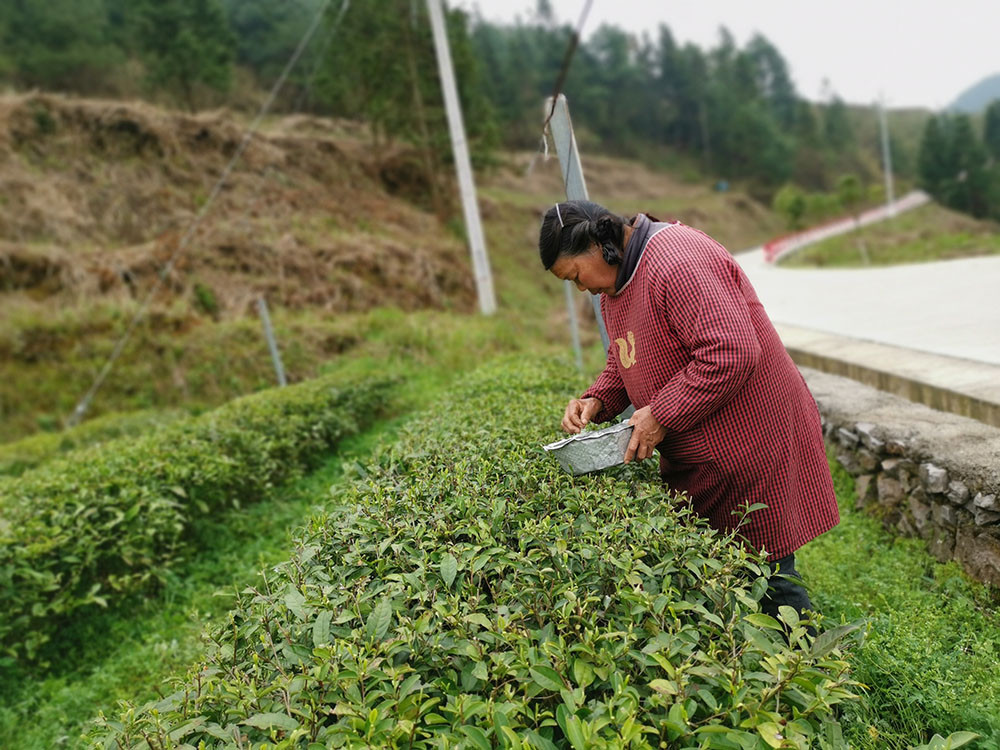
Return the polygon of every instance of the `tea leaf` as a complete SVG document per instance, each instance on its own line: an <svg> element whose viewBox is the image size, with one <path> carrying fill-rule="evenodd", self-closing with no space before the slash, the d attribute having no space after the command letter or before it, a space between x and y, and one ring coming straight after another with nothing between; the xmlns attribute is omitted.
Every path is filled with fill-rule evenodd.
<svg viewBox="0 0 1000 750"><path fill-rule="evenodd" d="M296 729L299 725L298 721L286 714L278 713L258 713L243 721L242 724L262 729L268 729L273 727L286 730L291 730Z"/></svg>
<svg viewBox="0 0 1000 750"><path fill-rule="evenodd" d="M392 602L388 597L383 597L372 610L366 622L366 631L369 638L376 641L382 641L387 633L391 624L393 615Z"/></svg>
<svg viewBox="0 0 1000 750"><path fill-rule="evenodd" d="M547 690L558 692L565 687L561 677L557 672L549 667L539 665L535 667L530 668L529 672L536 684Z"/></svg>
<svg viewBox="0 0 1000 750"><path fill-rule="evenodd" d="M440 573L446 588L451 588L457 574L457 560L452 554L448 553L442 558L440 565Z"/></svg>

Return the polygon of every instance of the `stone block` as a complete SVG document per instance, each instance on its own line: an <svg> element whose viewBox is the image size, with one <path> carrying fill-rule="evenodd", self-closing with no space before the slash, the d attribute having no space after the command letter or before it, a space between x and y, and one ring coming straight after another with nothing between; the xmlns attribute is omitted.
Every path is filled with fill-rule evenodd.
<svg viewBox="0 0 1000 750"><path fill-rule="evenodd" d="M961 506L968 502L970 494L968 487L961 481L954 480L949 482L947 494L947 499L955 505Z"/></svg>
<svg viewBox="0 0 1000 750"><path fill-rule="evenodd" d="M956 533L954 529L950 529L939 527L928 527L933 529L928 540L928 550L938 561L943 562L949 561L953 558L955 549L955 541Z"/></svg>
<svg viewBox="0 0 1000 750"><path fill-rule="evenodd" d="M908 504L911 517L915 526L918 531L922 531L927 524L927 522L931 515L932 507L915 493L908 498Z"/></svg>
<svg viewBox="0 0 1000 750"><path fill-rule="evenodd" d="M987 526L1000 522L1000 512L993 511L977 508L973 513L976 526Z"/></svg>
<svg viewBox="0 0 1000 750"><path fill-rule="evenodd" d="M990 533L982 532L976 534L972 529L960 526L957 531L955 546L955 556L970 575L979 580L995 585L1000 585L1000 541Z"/></svg>
<svg viewBox="0 0 1000 750"><path fill-rule="evenodd" d="M891 438L886 441L885 452L895 456L902 456L906 454L908 449L908 445L904 440L897 438Z"/></svg>
<svg viewBox="0 0 1000 750"><path fill-rule="evenodd" d="M901 502L904 496L903 488L899 481L890 477L883 475L879 475L877 481L877 495L879 504L886 507L895 507Z"/></svg>
<svg viewBox="0 0 1000 750"><path fill-rule="evenodd" d="M882 452L885 448L885 442L875 435L876 425L869 423L857 423L854 430L863 445L869 450L876 454Z"/></svg>
<svg viewBox="0 0 1000 750"><path fill-rule="evenodd" d="M945 504L934 504L932 513L932 517L935 524L939 526L953 527L957 526L958 520L958 512L953 506Z"/></svg>
<svg viewBox="0 0 1000 750"><path fill-rule="evenodd" d="M857 452L857 460L860 468L864 471L870 473L875 471L879 465L879 459L874 453L864 448L860 448Z"/></svg>
<svg viewBox="0 0 1000 750"><path fill-rule="evenodd" d="M855 509L861 509L876 499L875 477L869 473L858 477L855 483L857 497L855 505Z"/></svg>
<svg viewBox="0 0 1000 750"><path fill-rule="evenodd" d="M898 479L901 474L916 474L918 470L916 464L907 458L895 457L884 459L881 463L882 470L890 476Z"/></svg>
<svg viewBox="0 0 1000 750"><path fill-rule="evenodd" d="M980 492L976 494L973 500L973 504L974 508L996 512L1000 512L1000 504L994 494L985 494Z"/></svg>
<svg viewBox="0 0 1000 750"><path fill-rule="evenodd" d="M841 450L837 455L838 462L843 466L846 471L854 476L857 476L863 473L856 454L854 451L847 451Z"/></svg>
<svg viewBox="0 0 1000 750"><path fill-rule="evenodd" d="M907 513L898 513L895 525L895 528L901 535L914 537L919 535L919 532L911 516Z"/></svg>
<svg viewBox="0 0 1000 750"><path fill-rule="evenodd" d="M920 476L923 483L928 492L936 494L942 494L947 492L949 484L948 479L948 474L946 470L931 463L927 462L920 465Z"/></svg>
<svg viewBox="0 0 1000 750"><path fill-rule="evenodd" d="M858 435L851 431L844 428L838 428L835 433L835 436L838 442L844 447L852 450L857 447L859 440Z"/></svg>

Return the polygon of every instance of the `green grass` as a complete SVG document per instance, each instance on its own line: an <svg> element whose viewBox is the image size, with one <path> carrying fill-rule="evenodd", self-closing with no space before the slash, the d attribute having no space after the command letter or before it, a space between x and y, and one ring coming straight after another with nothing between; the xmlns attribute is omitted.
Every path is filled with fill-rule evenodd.
<svg viewBox="0 0 1000 750"><path fill-rule="evenodd" d="M850 709L845 726L847 737L856 748L901 749L929 740L935 732L945 736L959 730L973 730L984 736L974 747L1000 749L1000 618L995 611L1000 600L995 590L970 580L956 563L939 564L927 552L922 540L902 538L884 531L879 521L854 510L854 479L835 462L831 462L841 511L841 524L802 549L800 556L802 569L813 590L813 601L826 616L849 622L862 616L870 621L870 633L864 646L854 656L855 678L869 687L866 701Z"/></svg>
<svg viewBox="0 0 1000 750"><path fill-rule="evenodd" d="M892 219L832 238L790 254L780 261L779 265L789 267L824 267L839 268L892 265L927 262L1000 253L1000 235L995 224L960 215L934 204L931 204L902 214Z"/></svg>

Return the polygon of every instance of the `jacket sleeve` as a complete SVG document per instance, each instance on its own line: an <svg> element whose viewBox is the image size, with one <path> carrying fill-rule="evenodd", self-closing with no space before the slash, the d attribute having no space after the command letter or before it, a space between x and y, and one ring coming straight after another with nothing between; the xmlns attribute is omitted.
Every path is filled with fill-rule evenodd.
<svg viewBox="0 0 1000 750"><path fill-rule="evenodd" d="M757 365L762 351L746 299L740 288L740 270L724 249L702 247L683 259L664 268L657 285L656 302L662 305L669 326L692 356L690 362L657 393L650 404L651 413L664 428L671 432L683 432L694 426L727 403L747 381Z"/></svg>
<svg viewBox="0 0 1000 750"><path fill-rule="evenodd" d="M611 347L608 352L606 366L595 382L580 398L588 398L595 397L601 400L603 408L592 421L598 423L610 421L624 410L631 403L620 375L614 353L614 347Z"/></svg>

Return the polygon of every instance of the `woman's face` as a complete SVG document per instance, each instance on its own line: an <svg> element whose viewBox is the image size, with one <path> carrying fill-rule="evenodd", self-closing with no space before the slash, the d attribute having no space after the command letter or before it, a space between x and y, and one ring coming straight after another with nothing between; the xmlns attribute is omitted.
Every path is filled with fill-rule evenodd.
<svg viewBox="0 0 1000 750"><path fill-rule="evenodd" d="M595 295L603 293L614 296L617 276L617 268L606 263L595 243L586 253L574 256L560 256L549 270L558 278L573 282L580 291L587 291Z"/></svg>

